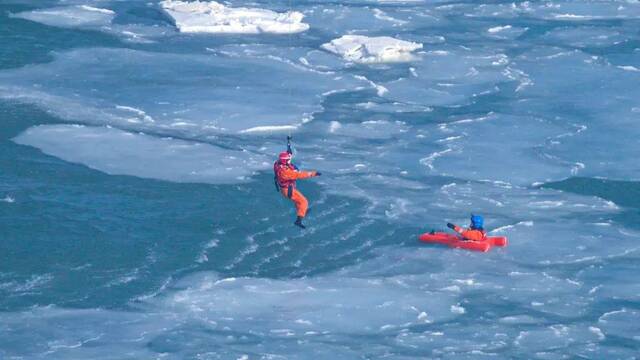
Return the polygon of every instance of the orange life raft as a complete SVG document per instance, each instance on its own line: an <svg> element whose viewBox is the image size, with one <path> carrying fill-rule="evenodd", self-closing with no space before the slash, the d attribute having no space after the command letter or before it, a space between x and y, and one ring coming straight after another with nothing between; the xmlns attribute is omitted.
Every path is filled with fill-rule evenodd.
<svg viewBox="0 0 640 360"><path fill-rule="evenodd" d="M441 232L435 232L433 233L424 233L419 236L419 240L423 242L443 244L453 248L458 248L476 251L486 252L493 246L498 246L502 247L506 246L508 242L506 237L502 236L486 236L483 241L474 241L466 240L457 235Z"/></svg>

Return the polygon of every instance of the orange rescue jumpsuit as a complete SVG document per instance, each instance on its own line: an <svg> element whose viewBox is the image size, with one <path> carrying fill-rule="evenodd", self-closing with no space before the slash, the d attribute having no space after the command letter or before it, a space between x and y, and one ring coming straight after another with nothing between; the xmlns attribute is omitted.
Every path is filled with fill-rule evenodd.
<svg viewBox="0 0 640 360"><path fill-rule="evenodd" d="M484 241L486 236L485 232L481 230L471 229L464 229L456 225L454 228L454 232L455 231L461 235L465 240L480 241Z"/></svg>
<svg viewBox="0 0 640 360"><path fill-rule="evenodd" d="M301 192L296 189L296 180L310 178L317 175L317 171L301 171L296 169L293 165L277 161L274 165L274 170L276 177L276 181L280 189L281 194L285 197L293 201L296 207L297 216L302 218L306 216L308 206L308 202Z"/></svg>

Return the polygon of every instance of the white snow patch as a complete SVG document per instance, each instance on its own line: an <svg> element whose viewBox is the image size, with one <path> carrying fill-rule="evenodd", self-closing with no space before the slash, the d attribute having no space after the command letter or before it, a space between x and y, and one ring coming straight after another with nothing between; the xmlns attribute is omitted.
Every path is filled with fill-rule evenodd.
<svg viewBox="0 0 640 360"><path fill-rule="evenodd" d="M640 69L636 67L632 66L628 66L627 65L623 66L617 66L617 68L627 71L638 72L640 72Z"/></svg>
<svg viewBox="0 0 640 360"><path fill-rule="evenodd" d="M426 157L419 160L419 162L423 165L427 166L430 170L434 170L433 162L438 158L454 150L449 148L442 151L436 152L435 152Z"/></svg>
<svg viewBox="0 0 640 360"><path fill-rule="evenodd" d="M406 21L394 18L388 15L383 11L379 9L373 9L375 19L376 18L384 21L388 21L394 24L394 26L403 25L409 23Z"/></svg>
<svg viewBox="0 0 640 360"><path fill-rule="evenodd" d="M14 203L15 201L16 200L12 197L8 195L6 196L4 196L6 197L0 200L0 201L8 203Z"/></svg>
<svg viewBox="0 0 640 360"><path fill-rule="evenodd" d="M590 326L589 328L589 332L590 331L598 336L598 339L601 341L605 339L605 335L604 334L599 327Z"/></svg>
<svg viewBox="0 0 640 360"><path fill-rule="evenodd" d="M422 312L418 315L417 319L424 322L429 323L428 316L426 312Z"/></svg>
<svg viewBox="0 0 640 360"><path fill-rule="evenodd" d="M598 17L581 15L569 14L555 14L552 16L556 19L567 20L588 20L595 19Z"/></svg>
<svg viewBox="0 0 640 360"><path fill-rule="evenodd" d="M297 126L291 125L283 125L279 126L259 126L246 129L239 131L241 133L253 133L274 132L280 132L293 131L297 129Z"/></svg>
<svg viewBox="0 0 640 360"><path fill-rule="evenodd" d="M487 31L490 33L497 33L506 30L511 29L512 27L511 25L508 25L504 26L500 26L489 28Z"/></svg>

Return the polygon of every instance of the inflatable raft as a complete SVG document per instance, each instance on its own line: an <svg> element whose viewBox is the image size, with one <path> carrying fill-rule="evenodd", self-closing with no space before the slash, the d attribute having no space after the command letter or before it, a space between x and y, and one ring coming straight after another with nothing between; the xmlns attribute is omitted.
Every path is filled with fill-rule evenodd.
<svg viewBox="0 0 640 360"><path fill-rule="evenodd" d="M506 237L500 236L488 236L482 241L473 241L465 240L459 236L442 232L435 232L433 233L424 233L419 236L419 240L423 242L443 244L453 248L458 248L476 251L486 252L493 246L497 246L502 247L506 246L508 242Z"/></svg>

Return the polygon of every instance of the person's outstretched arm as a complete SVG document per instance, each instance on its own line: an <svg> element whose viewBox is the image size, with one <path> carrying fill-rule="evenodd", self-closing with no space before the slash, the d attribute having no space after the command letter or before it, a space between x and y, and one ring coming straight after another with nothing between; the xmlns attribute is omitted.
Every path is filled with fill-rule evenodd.
<svg viewBox="0 0 640 360"><path fill-rule="evenodd" d="M285 169L280 172L280 177L284 180L296 180L309 178L314 177L318 175L318 171L299 171L291 169Z"/></svg>
<svg viewBox="0 0 640 360"><path fill-rule="evenodd" d="M458 226L451 223L447 223L447 227L448 227L458 233L461 234L463 233L464 229Z"/></svg>

